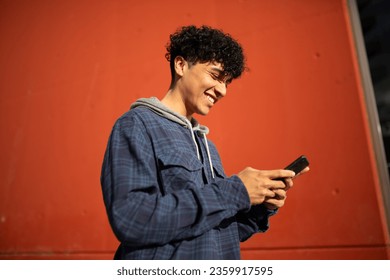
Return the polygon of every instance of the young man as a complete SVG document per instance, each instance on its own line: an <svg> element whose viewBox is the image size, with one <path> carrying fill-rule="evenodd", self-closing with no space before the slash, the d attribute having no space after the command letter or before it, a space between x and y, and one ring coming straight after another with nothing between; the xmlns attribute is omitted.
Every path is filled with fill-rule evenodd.
<svg viewBox="0 0 390 280"><path fill-rule="evenodd" d="M135 102L127 113L120 117L113 128L108 144L102 168L101 181L104 199L110 223L114 232L121 243L115 256L116 259L240 259L240 241L244 241L257 232L265 232L268 228L268 218L284 205L287 189L291 187L294 172L286 170L275 170L263 171L247 168L236 175L229 177L225 175L216 147L205 137L209 130L197 122L193 115L197 114L206 115L217 102L226 95L227 85L242 74L245 68L242 48L236 41L222 31L207 27L186 26L171 35L166 57L170 62L172 77L171 85L165 96L161 101L156 98L141 99Z"/></svg>

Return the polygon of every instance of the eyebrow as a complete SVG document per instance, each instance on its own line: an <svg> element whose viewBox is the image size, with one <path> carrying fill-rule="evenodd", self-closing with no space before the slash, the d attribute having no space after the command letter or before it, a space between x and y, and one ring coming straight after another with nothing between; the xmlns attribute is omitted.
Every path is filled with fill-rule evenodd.
<svg viewBox="0 0 390 280"><path fill-rule="evenodd" d="M220 74L224 74L225 72L225 71L219 68L214 66L215 67L211 67L211 69L216 71L220 73Z"/></svg>

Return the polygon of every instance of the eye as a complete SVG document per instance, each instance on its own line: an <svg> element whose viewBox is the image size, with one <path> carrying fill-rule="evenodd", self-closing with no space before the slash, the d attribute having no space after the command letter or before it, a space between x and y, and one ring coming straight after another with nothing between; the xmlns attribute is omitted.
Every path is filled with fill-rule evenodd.
<svg viewBox="0 0 390 280"><path fill-rule="evenodd" d="M212 78L212 79L217 81L221 83L223 83L227 86L232 82L232 78L228 75L227 75L223 72L218 72L210 71L209 74Z"/></svg>
<svg viewBox="0 0 390 280"><path fill-rule="evenodd" d="M217 82L226 83L224 75L213 73L211 73L211 75L213 79L219 81Z"/></svg>
<svg viewBox="0 0 390 280"><path fill-rule="evenodd" d="M218 74L214 73L210 73L211 77L215 80L220 80L220 76Z"/></svg>

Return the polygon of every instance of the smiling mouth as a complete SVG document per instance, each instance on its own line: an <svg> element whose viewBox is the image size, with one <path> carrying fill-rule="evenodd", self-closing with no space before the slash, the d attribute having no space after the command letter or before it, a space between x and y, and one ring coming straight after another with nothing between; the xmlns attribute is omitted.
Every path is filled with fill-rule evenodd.
<svg viewBox="0 0 390 280"><path fill-rule="evenodd" d="M216 103L216 99L215 99L211 96L206 94L206 97L208 101L212 104L215 104Z"/></svg>

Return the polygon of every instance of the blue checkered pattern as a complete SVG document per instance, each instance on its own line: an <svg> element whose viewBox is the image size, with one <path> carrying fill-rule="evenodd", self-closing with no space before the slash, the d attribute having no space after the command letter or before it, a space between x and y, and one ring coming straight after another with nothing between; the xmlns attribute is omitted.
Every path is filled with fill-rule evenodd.
<svg viewBox="0 0 390 280"><path fill-rule="evenodd" d="M210 150L215 176L212 178L206 152L206 148L202 137L195 133L202 160L197 157L196 148L189 129L158 115L146 107L137 107L124 114L114 125L107 147L102 168L101 179L103 195L110 223L115 234L121 243L114 258L126 259L240 259L239 242L245 240L254 234L268 229L268 217L274 213L262 206L250 207L249 197L241 180L236 176L226 177L222 167L220 158L214 145L209 141Z"/></svg>

